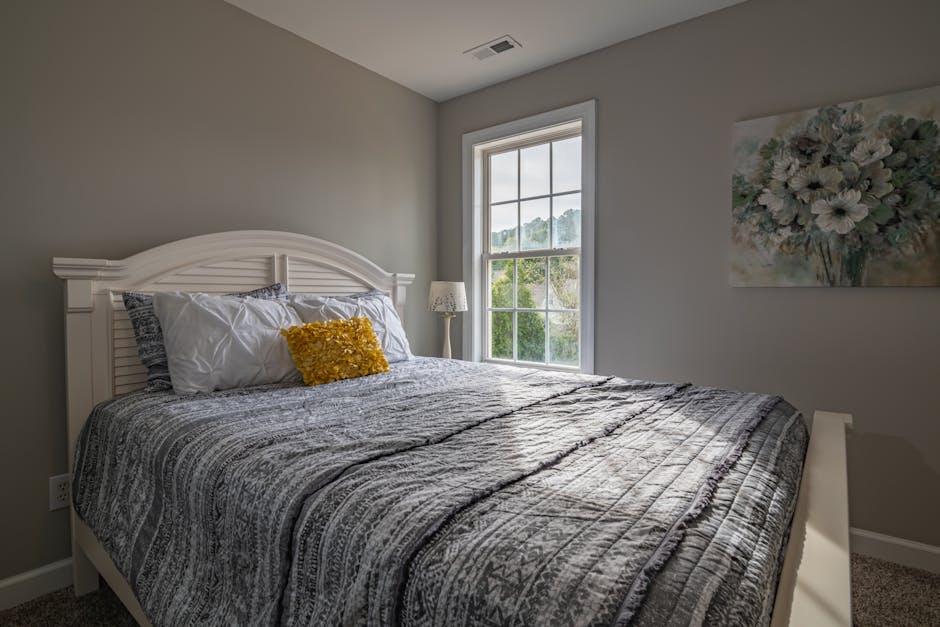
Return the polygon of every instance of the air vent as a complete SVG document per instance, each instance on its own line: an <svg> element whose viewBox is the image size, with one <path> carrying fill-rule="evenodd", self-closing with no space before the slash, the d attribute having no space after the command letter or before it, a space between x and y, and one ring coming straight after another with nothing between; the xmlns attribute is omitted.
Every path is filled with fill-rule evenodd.
<svg viewBox="0 0 940 627"><path fill-rule="evenodd" d="M478 60L483 60L501 53L507 52L515 48L521 48L520 44L510 36L507 35L468 50L462 54L470 54Z"/></svg>

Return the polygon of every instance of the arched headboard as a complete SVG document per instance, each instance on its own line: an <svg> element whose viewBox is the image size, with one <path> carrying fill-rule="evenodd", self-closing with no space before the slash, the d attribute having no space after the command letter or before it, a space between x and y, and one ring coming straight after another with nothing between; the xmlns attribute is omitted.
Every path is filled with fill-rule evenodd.
<svg viewBox="0 0 940 627"><path fill-rule="evenodd" d="M251 230L225 232L183 239L147 250L122 260L53 258L55 276L65 279L66 340L69 441L70 456L78 433L93 406L116 395L144 387L147 374L138 357L132 329L123 305L122 291L195 291L221 294L249 290L279 281L294 293L338 295L377 289L388 293L403 317L406 286L412 283L415 275L387 272L363 256L339 245L305 235L274 231Z"/></svg>

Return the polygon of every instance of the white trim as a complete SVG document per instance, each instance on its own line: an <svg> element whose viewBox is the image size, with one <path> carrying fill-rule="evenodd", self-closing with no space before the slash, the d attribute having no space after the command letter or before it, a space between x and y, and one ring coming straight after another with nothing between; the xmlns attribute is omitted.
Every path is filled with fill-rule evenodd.
<svg viewBox="0 0 940 627"><path fill-rule="evenodd" d="M852 426L852 415L817 410L814 415L798 498L777 590L770 627L811 625L815 627L847 627L852 625L847 472L845 431Z"/></svg>
<svg viewBox="0 0 940 627"><path fill-rule="evenodd" d="M87 576L93 578L96 590L99 582L99 574L108 584L112 591L118 598L138 624L142 627L152 627L152 624L144 612L130 585L119 571L107 551L98 541L91 529L80 520L73 512L73 535L76 544L83 558L88 561L92 573ZM76 583L76 597L92 590L86 587L84 591L79 590Z"/></svg>
<svg viewBox="0 0 940 627"><path fill-rule="evenodd" d="M72 582L72 558L66 558L8 578L0 580L0 610L5 610L19 605L55 591L68 587Z"/></svg>
<svg viewBox="0 0 940 627"><path fill-rule="evenodd" d="M463 325L463 359L480 362L483 357L484 289L485 284L481 264L477 263L483 253L482 210L483 192L476 183L482 179L482 154L484 145L533 131L580 120L582 136L582 189L581 292L580 296L581 318L581 372L594 373L595 334L595 312L596 154L596 100L581 103L464 134L461 147L463 231L463 278L466 285L469 309Z"/></svg>
<svg viewBox="0 0 940 627"><path fill-rule="evenodd" d="M924 570L935 573L940 573L940 547L857 528L850 528L851 544L853 552Z"/></svg>
<svg viewBox="0 0 940 627"><path fill-rule="evenodd" d="M494 358L483 358L482 362L496 365L522 367L528 367L546 370L571 373L578 373L582 371L578 367L553 364L548 364L536 362L528 362L520 360L513 361L513 360Z"/></svg>
<svg viewBox="0 0 940 627"><path fill-rule="evenodd" d="M67 311L91 311L95 308L91 296L112 290L145 289L161 278L198 265L253 256L270 257L272 265L270 279L280 281L292 290L287 271L289 261L299 260L338 270L362 283L389 292L402 316L405 302L405 287L413 282L414 274L387 272L360 254L334 243L301 234L277 231L247 230L215 233L178 240L142 252L122 260L53 258L53 270L57 277L66 280ZM94 290L89 294L85 281L94 282Z"/></svg>

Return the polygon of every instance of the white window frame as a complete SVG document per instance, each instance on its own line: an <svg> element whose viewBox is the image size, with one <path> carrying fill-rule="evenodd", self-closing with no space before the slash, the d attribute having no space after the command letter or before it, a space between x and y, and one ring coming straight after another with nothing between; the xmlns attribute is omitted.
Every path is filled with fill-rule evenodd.
<svg viewBox="0 0 940 627"><path fill-rule="evenodd" d="M485 356L485 292L487 285L483 259L484 247L485 202L486 198L483 177L484 153L519 141L519 136L580 121L582 141L582 207L580 298L580 372L594 373L594 336L595 314L594 294L595 272L595 207L596 101L590 100L585 102L472 132L463 135L461 148L462 164L463 248L463 275L468 297L468 309L463 326L463 358L473 361L482 361ZM518 363L522 366L564 370L573 368L538 364Z"/></svg>

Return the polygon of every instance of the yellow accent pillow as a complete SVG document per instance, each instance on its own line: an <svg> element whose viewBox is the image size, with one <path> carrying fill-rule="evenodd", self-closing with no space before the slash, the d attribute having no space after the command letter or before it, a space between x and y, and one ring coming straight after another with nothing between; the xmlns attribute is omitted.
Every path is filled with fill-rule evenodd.
<svg viewBox="0 0 940 627"><path fill-rule="evenodd" d="M389 365L378 341L369 319L362 317L354 317L349 319L314 322L279 330L286 339L294 362L302 374L305 384L312 386L352 378L389 371Z"/></svg>

